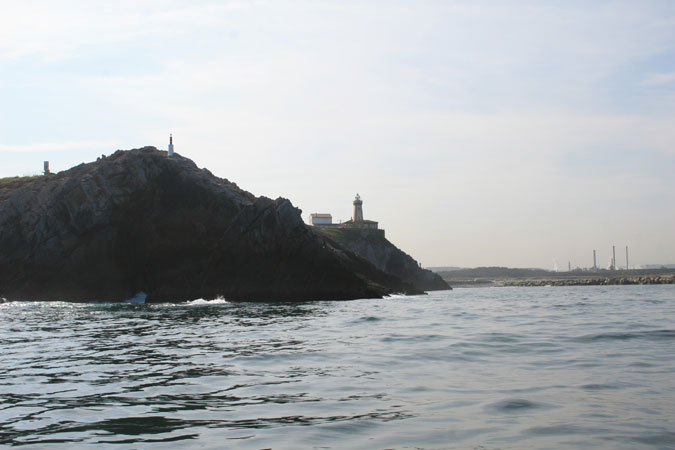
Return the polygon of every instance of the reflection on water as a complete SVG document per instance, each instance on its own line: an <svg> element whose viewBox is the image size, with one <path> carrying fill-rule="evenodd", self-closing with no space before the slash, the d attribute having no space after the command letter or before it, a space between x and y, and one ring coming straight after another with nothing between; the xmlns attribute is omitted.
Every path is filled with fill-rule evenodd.
<svg viewBox="0 0 675 450"><path fill-rule="evenodd" d="M675 415L675 383L671 375L675 366L674 290L672 286L623 286L615 287L464 289L417 297L296 304L233 304L222 301L158 305L15 303L0 305L0 444L30 447L106 444L203 448L256 448L539 448L543 447L664 448L675 446L671 425Z"/></svg>

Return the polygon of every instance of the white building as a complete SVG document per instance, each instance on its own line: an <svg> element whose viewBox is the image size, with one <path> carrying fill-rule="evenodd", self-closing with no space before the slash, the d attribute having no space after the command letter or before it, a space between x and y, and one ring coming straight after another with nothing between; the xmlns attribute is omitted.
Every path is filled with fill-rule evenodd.
<svg viewBox="0 0 675 450"><path fill-rule="evenodd" d="M310 215L310 224L314 226L332 225L332 215L325 213L314 213Z"/></svg>

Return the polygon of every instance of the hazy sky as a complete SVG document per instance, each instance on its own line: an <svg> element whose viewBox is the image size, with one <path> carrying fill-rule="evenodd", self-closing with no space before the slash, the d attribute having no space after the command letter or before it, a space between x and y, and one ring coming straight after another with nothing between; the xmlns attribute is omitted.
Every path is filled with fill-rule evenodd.
<svg viewBox="0 0 675 450"><path fill-rule="evenodd" d="M592 249L598 250L598 263L606 266L614 243L620 265L625 264L624 246L630 246L631 264L675 263L675 1L660 1L284 1L197 1L193 0L35 1L0 0L0 176L34 174L48 159L56 172L104 154L149 145L165 148L172 132L177 152L257 195L288 197L307 216L313 212L330 212L336 220L349 218L355 193L362 195L365 219L378 220L392 241L425 265L549 267L592 266Z"/></svg>

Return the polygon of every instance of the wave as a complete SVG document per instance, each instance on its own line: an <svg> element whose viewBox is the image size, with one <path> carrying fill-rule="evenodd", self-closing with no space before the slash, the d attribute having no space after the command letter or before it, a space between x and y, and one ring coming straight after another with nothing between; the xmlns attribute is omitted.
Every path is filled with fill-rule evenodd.
<svg viewBox="0 0 675 450"><path fill-rule="evenodd" d="M540 403L520 398L515 398L513 399L505 399L488 405L488 409L489 409L495 412L504 413L522 413L526 411L542 408L549 408L550 406L543 403Z"/></svg>
<svg viewBox="0 0 675 450"><path fill-rule="evenodd" d="M193 306L212 305L225 304L229 304L230 302L223 298L217 298L212 300L198 299L191 301L185 303L185 305Z"/></svg>
<svg viewBox="0 0 675 450"><path fill-rule="evenodd" d="M122 303L131 304L144 304L146 303L147 295L145 292L141 291L142 292L139 292L133 297L122 302Z"/></svg>
<svg viewBox="0 0 675 450"><path fill-rule="evenodd" d="M639 332L615 332L592 334L574 338L575 341L584 342L611 341L618 340L640 339L659 340L670 340L675 339L675 330L665 329L660 330L654 330Z"/></svg>

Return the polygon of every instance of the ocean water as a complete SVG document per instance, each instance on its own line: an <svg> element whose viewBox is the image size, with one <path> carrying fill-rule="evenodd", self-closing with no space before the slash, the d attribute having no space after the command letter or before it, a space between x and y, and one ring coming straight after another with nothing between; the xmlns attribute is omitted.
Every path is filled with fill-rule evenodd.
<svg viewBox="0 0 675 450"><path fill-rule="evenodd" d="M675 285L459 289L422 296L274 305L199 301L188 304L128 305L45 303L0 304L0 445L26 448L185 449L451 449L604 448L608 449L675 448Z"/></svg>

